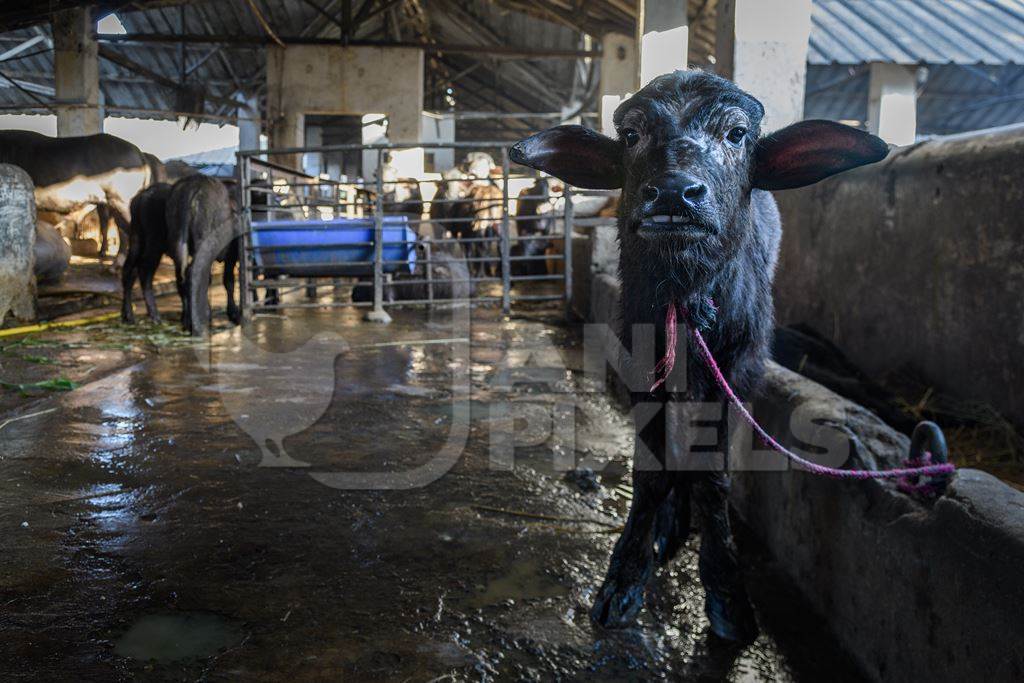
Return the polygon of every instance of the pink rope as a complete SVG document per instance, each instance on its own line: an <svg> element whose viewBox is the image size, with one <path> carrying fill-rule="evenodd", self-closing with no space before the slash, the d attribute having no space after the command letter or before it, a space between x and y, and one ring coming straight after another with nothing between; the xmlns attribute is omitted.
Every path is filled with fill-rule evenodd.
<svg viewBox="0 0 1024 683"><path fill-rule="evenodd" d="M764 443L812 473L830 478L859 480L893 478L904 479L926 475L949 474L955 471L955 466L951 463L930 464L930 455L925 453L924 464L889 470L852 470L832 468L817 464L803 458L787 448L777 441L763 429L732 389L714 358L707 344L697 328L688 324L688 328L702 356L705 363L712 373L719 387ZM675 360L676 322L675 310L677 306L674 302L670 305L666 318L666 355L656 367L656 371L660 368L665 370L663 377L651 387L652 391L663 382L674 365ZM914 485L904 481L900 487L913 489Z"/></svg>
<svg viewBox="0 0 1024 683"><path fill-rule="evenodd" d="M661 372L661 377L656 380L651 386L650 391L652 392L666 382L674 366L676 358L677 334L677 307L673 304L669 306L666 315L665 329L666 335L666 347L664 355L655 366L655 375Z"/></svg>

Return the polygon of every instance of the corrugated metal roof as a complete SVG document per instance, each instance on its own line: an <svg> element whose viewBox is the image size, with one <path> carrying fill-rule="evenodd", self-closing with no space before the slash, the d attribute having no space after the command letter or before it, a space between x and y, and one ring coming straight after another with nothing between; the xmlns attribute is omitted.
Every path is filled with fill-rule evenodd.
<svg viewBox="0 0 1024 683"><path fill-rule="evenodd" d="M875 61L930 65L919 103L919 123L925 132L949 132L1024 120L1024 76L1015 77L1017 65L1024 65L1024 0L814 0L810 46L807 103L807 116L862 120L866 116L867 76L863 68L850 79L847 68ZM542 3L446 0L423 0L391 6L404 17L401 39L458 43L499 44L556 49L579 48L579 33L569 25L577 19L603 30L629 31L623 2L591 1L583 18L559 15ZM576 66L572 60L502 60L480 55L447 54L430 56L427 67L426 108L443 108L442 87L455 75L458 109L548 112L568 102ZM232 35L262 38L266 35L245 0L208 0L181 5L140 2L117 14L129 33ZM201 84L209 96L227 97L243 89L249 97L261 95L264 61L262 47L234 45L223 50L211 45L191 44L184 47L186 84ZM109 112L139 117L174 118L176 91L104 59L100 60L102 91ZM339 15L342 0L317 0L315 7L304 0L253 0L279 35L337 39L341 30L330 17ZM183 59L178 44L111 44L108 48L171 80L179 81ZM53 90L53 56L39 44L0 65L1 70L34 87ZM714 48L716 0L691 1L691 61L711 65ZM0 78L0 110L38 110L39 103ZM396 30L383 11L362 24L358 36L388 39ZM501 122L460 122L459 136L475 133L493 139L515 123ZM1 52L48 30L46 25L0 34ZM231 117L234 108L207 100L206 113Z"/></svg>
<svg viewBox="0 0 1024 683"><path fill-rule="evenodd" d="M994 66L933 65L928 67L917 100L917 127L919 135L939 135L1024 122L1024 66L1012 65ZM865 122L867 117L869 70L868 66L822 65L809 65L807 75L804 117Z"/></svg>
<svg viewBox="0 0 1024 683"><path fill-rule="evenodd" d="M237 145L235 145L172 158L198 169L202 174L218 177L233 177L235 172Z"/></svg>
<svg viewBox="0 0 1024 683"><path fill-rule="evenodd" d="M812 27L808 60L810 64L858 64L875 61L905 64L1024 64L1024 0L832 0L815 0L812 12Z"/></svg>

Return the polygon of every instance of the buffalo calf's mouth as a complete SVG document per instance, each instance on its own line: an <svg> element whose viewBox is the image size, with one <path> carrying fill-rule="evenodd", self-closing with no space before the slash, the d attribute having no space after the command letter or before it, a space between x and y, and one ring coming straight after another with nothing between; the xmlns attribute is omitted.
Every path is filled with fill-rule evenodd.
<svg viewBox="0 0 1024 683"><path fill-rule="evenodd" d="M708 235L710 231L705 227L695 223L690 219L682 216L662 214L643 216L637 226L637 234L644 236L669 235L690 238L700 238Z"/></svg>

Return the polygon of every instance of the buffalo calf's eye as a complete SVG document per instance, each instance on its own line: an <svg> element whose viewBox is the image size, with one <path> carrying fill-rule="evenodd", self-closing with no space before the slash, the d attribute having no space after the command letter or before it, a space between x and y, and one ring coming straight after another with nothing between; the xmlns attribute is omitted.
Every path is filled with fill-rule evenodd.
<svg viewBox="0 0 1024 683"><path fill-rule="evenodd" d="M639 140L639 136L638 132L632 129L624 129L621 133L622 137L625 142L627 147L633 147Z"/></svg>
<svg viewBox="0 0 1024 683"><path fill-rule="evenodd" d="M736 126L729 130L725 138L733 145L739 145L743 140L747 133L747 128L742 126Z"/></svg>

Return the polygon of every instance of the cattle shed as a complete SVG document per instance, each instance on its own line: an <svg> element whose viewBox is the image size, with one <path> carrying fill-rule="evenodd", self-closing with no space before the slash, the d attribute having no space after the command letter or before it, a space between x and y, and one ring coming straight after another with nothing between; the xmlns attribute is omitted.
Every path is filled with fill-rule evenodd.
<svg viewBox="0 0 1024 683"><path fill-rule="evenodd" d="M126 33L97 35L97 68L85 71L98 81L84 102L112 115L174 119L181 115L216 122L251 122L268 132L268 82L266 48L280 40L295 46L405 47L424 50L422 110L453 118L457 139L513 138L572 112L597 126L601 73L616 71L604 61L636 63L636 8L629 2L594 1L581 11L568 2L407 2L357 7L345 24L345 2L290 0L265 4L255 0L251 7L247 2L146 3L94 4L92 17L117 16ZM807 115L868 125L871 84L893 77L883 65L901 65L918 101L917 135L940 135L1016 123L1024 116L1021 36L1024 12L1017 2L876 2L872 0L820 0L812 3L804 108ZM0 37L4 75L0 103L5 112L49 112L62 100L80 99L72 76L68 95L56 93L52 13L79 6L73 3L12 3L4 13L4 32ZM716 0L687 3L688 64L714 70L718 14Z"/></svg>
<svg viewBox="0 0 1024 683"><path fill-rule="evenodd" d="M1018 681L1024 679L1024 205L1024 0L0 0L0 676L5 680L479 681Z"/></svg>

